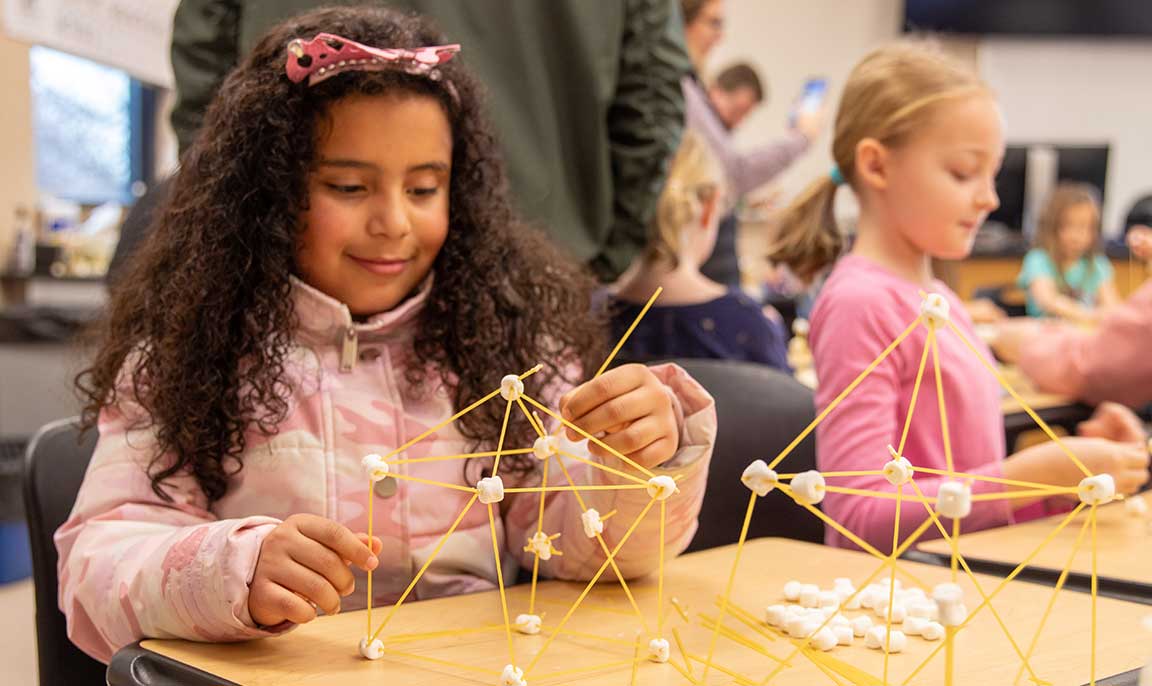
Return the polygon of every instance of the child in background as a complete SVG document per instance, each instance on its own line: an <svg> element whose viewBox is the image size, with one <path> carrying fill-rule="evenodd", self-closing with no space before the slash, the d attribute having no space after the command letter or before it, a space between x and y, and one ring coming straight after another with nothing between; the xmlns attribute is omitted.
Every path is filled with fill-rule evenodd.
<svg viewBox="0 0 1152 686"><path fill-rule="evenodd" d="M1099 309L1113 306L1120 301L1113 279L1113 269L1101 249L1100 220L1100 205L1098 193L1092 185L1077 183L1061 183L1045 205L1037 224L1034 247L1025 257L1017 285L1027 291L1027 313L1034 317L1055 317L1081 322L1095 321L1100 316Z"/></svg>
<svg viewBox="0 0 1152 686"><path fill-rule="evenodd" d="M723 175L706 145L693 133L687 133L671 166L668 181L659 199L649 245L619 283L615 295L612 329L615 338L623 335L657 287L663 287L663 293L627 341L621 353L631 360L652 360L678 357L728 359L755 362L788 371L785 333L780 315L771 309L766 312L743 292L723 286L703 275L699 269L711 254L717 239L718 222L725 209Z"/></svg>
<svg viewBox="0 0 1152 686"><path fill-rule="evenodd" d="M1039 390L1071 397L1090 403L1117 402L1137 409L1152 404L1152 357L1148 353L1148 341L1152 340L1152 279L1145 282L1122 303L1108 310L1091 330L1056 321L1038 321L1019 318L1001 323L993 347L1000 359L1017 365ZM1136 223L1128 228L1126 240L1134 258L1144 262L1152 261L1152 228Z"/></svg>
<svg viewBox="0 0 1152 686"><path fill-rule="evenodd" d="M99 441L70 519L58 531L60 602L73 642L104 662L120 647L145 637L230 641L274 635L323 613L366 605L362 570L375 569L374 603L394 603L459 515L459 524L414 590L414 599L492 589L498 580L485 506L464 510L470 493L388 478L369 491L361 457L391 452L498 387L502 376L545 364L525 381L526 391L644 467L679 478L680 496L668 502L668 552L683 551L694 532L715 429L712 400L678 367L622 366L572 389L603 361L603 329L588 312L593 280L512 216L493 138L482 116L478 86L437 32L418 18L377 8L345 7L306 13L272 29L221 87L200 136L185 157L151 235L112 298L101 348L82 380L86 425L99 428ZM541 564L546 575L587 580L601 564L598 543L584 535L580 508L568 492L547 497L543 529L559 535L564 554ZM506 408L497 397L399 455L409 459L495 449ZM503 563L533 564L524 544L536 529L538 498L512 496L498 505L495 529ZM392 472L469 487L496 469L492 459L394 464ZM589 506L619 512L604 524L607 540L619 540L650 497L643 491L596 491L585 498ZM624 576L645 575L657 566L660 518L647 517L616 560ZM538 464L530 455L504 456L498 472L508 486L540 484ZM536 433L514 412L504 447L531 446ZM574 465L576 483L610 484L615 477ZM366 538L368 497L374 498L373 541Z"/></svg>
<svg viewBox="0 0 1152 686"><path fill-rule="evenodd" d="M815 400L822 411L921 314L921 291L940 293L949 303L952 320L989 362L993 358L979 340L959 298L931 274L930 259L962 259L969 254L976 232L989 212L999 205L993 182L1004 152L1001 116L991 92L976 76L927 45L900 43L872 52L855 67L846 85L837 117L832 152L836 166L831 174L817 181L785 212L775 255L800 275L811 277L836 260L844 242L831 214L835 194L841 183L850 186L860 203L859 229L851 253L839 260L820 293L812 314L810 339L819 385ZM942 330L937 338L955 472L1075 487L1084 476L1054 443L1037 446L1006 458L999 388L994 378L951 331ZM927 334L926 326L920 326L820 424L817 433L818 467L823 472L878 471L890 458L887 445L898 446ZM1097 437L1072 437L1065 441L1093 473L1112 473L1120 493L1133 493L1148 477L1148 459L1139 422L1131 413L1110 405L1092 426ZM823 502L824 512L882 551L891 548L896 509L895 500L829 493ZM903 454L916 466L946 469L934 375L926 372ZM1034 500L976 501L962 526L965 532L1014 522ZM828 478L829 485L890 492L896 490L882 475ZM928 517L923 507L905 505L900 512L899 532L905 537ZM919 472L915 481L928 497L934 497L945 477ZM972 483L973 494L998 492L1006 487L983 480ZM851 546L851 542L830 528L825 538L830 545Z"/></svg>

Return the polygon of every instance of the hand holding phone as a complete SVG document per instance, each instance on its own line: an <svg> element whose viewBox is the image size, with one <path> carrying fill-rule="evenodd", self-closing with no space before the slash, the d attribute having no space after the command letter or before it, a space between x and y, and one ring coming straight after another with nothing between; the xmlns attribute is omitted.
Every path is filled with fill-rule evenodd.
<svg viewBox="0 0 1152 686"><path fill-rule="evenodd" d="M812 77L806 81L801 94L793 108L790 118L791 127L798 130L810 140L816 136L823 124L824 110L824 103L827 93L827 79L823 77Z"/></svg>

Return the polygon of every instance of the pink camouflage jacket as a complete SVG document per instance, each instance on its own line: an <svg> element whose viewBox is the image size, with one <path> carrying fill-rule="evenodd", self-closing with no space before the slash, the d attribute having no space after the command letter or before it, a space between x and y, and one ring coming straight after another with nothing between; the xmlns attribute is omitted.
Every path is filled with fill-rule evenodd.
<svg viewBox="0 0 1152 686"><path fill-rule="evenodd" d="M99 419L99 441L69 520L55 534L59 557L59 605L67 617L69 637L85 652L106 663L118 648L145 637L235 641L274 635L254 625L247 608L248 590L264 535L292 513L311 513L339 521L355 532L367 531L367 479L360 462L365 453L386 453L454 414L443 386L417 396L405 381L406 347L428 287L397 308L355 325L344 305L297 280L292 291L301 327L287 368L293 390L289 416L272 438L251 433L240 471L224 497L211 505L190 475L170 480L171 504L154 495L144 468L151 456L149 431L129 429L133 406L104 410ZM374 577L374 603L395 602L468 501L468 493L389 478L397 488L386 497L374 496L374 532L385 544ZM673 364L653 368L674 398L681 432L679 452L658 473L679 477L680 493L667 501L668 554L681 553L694 535L716 429L714 404L703 388ZM486 508L474 505L415 588L413 600L485 590L497 585ZM571 493L552 493L547 500L544 531L563 534L555 543L564 554L541 564L542 572L557 579L590 579L604 559L596 540L585 537L576 500ZM510 494L497 528L506 576L519 565L531 568L532 554L522 551L539 515L537 494ZM604 539L611 548L650 499L645 491L598 491L583 493L587 506L619 513L605 522ZM627 577L646 575L657 567L659 519L652 510L616 558ZM461 454L473 447L450 425L406 451L405 458ZM465 486L462 461L394 465L393 471ZM577 484L604 484L618 478L575 462L569 469ZM341 605L348 610L366 606L364 575L357 570L357 589ZM561 483L564 475L553 468L548 482Z"/></svg>

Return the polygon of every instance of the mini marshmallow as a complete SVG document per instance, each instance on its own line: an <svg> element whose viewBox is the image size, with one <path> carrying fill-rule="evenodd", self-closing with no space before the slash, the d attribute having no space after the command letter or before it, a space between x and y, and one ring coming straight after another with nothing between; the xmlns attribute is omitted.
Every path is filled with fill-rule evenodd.
<svg viewBox="0 0 1152 686"><path fill-rule="evenodd" d="M648 659L653 662L662 663L668 662L670 655L670 648L668 640L663 638L653 638L648 645Z"/></svg>
<svg viewBox="0 0 1152 686"><path fill-rule="evenodd" d="M1087 505L1101 505L1112 501L1116 496L1115 479L1109 474L1099 474L1094 476L1084 478L1079 485L1078 492L1080 500Z"/></svg>
<svg viewBox="0 0 1152 686"><path fill-rule="evenodd" d="M907 617L903 623L902 630L908 635L920 635L924 629L930 622L928 619L919 617Z"/></svg>
<svg viewBox="0 0 1152 686"><path fill-rule="evenodd" d="M540 633L542 621L540 616L533 614L521 614L516 617L514 625L517 631L524 634L533 635Z"/></svg>
<svg viewBox="0 0 1152 686"><path fill-rule="evenodd" d="M954 583L942 583L936 585L933 589L932 597L939 605L963 603L964 593L960 586Z"/></svg>
<svg viewBox="0 0 1152 686"><path fill-rule="evenodd" d="M880 596L880 591L879 587L873 584L871 584L858 594L861 607L868 609L873 609L875 606Z"/></svg>
<svg viewBox="0 0 1152 686"><path fill-rule="evenodd" d="M819 607L838 607L839 603L839 596L833 591L825 591L821 590L818 595L819 603Z"/></svg>
<svg viewBox="0 0 1152 686"><path fill-rule="evenodd" d="M888 482L893 486L904 484L911 480L915 469L907 458L898 455L892 446L888 446L890 452L893 456L892 460L885 464L883 468L883 474Z"/></svg>
<svg viewBox="0 0 1152 686"><path fill-rule="evenodd" d="M852 579L845 577L840 577L833 580L833 588L848 587L854 587Z"/></svg>
<svg viewBox="0 0 1152 686"><path fill-rule="evenodd" d="M366 636L359 641L359 651L362 657L371 660L377 660L382 658L384 654L384 643L379 639L370 639Z"/></svg>
<svg viewBox="0 0 1152 686"><path fill-rule="evenodd" d="M907 604L908 617L905 621L912 618L924 619L930 621L936 621L938 618L938 610L935 602L928 599L916 600Z"/></svg>
<svg viewBox="0 0 1152 686"><path fill-rule="evenodd" d="M853 633L857 637L864 637L869 629L871 629L874 625L873 619L866 615L860 615L851 621Z"/></svg>
<svg viewBox="0 0 1152 686"><path fill-rule="evenodd" d="M801 638L805 637L804 630L804 626L810 621L806 617L798 615L793 615L786 620L783 628L788 635L795 638Z"/></svg>
<svg viewBox="0 0 1152 686"><path fill-rule="evenodd" d="M936 510L939 515L953 519L963 519L971 513L972 506L970 485L956 481L947 481L940 486L937 495Z"/></svg>
<svg viewBox="0 0 1152 686"><path fill-rule="evenodd" d="M822 606L817 609L822 619L826 619L830 618L838 613L839 609L838 605L831 605L827 606Z"/></svg>
<svg viewBox="0 0 1152 686"><path fill-rule="evenodd" d="M862 606L861 597L862 593L856 593L854 590L846 596L842 597L840 602L843 609L850 610L859 610Z"/></svg>
<svg viewBox="0 0 1152 686"><path fill-rule="evenodd" d="M527 686L527 681L524 679L523 670L508 663L504 668L499 681L499 686Z"/></svg>
<svg viewBox="0 0 1152 686"><path fill-rule="evenodd" d="M955 605L939 606L939 618L938 622L945 627L957 627L965 623L968 617L968 611L963 602Z"/></svg>
<svg viewBox="0 0 1152 686"><path fill-rule="evenodd" d="M907 604L916 601L925 600L927 596L924 590L918 587L911 587L913 588L906 589L901 592L901 600Z"/></svg>
<svg viewBox="0 0 1152 686"><path fill-rule="evenodd" d="M945 634L945 627L939 623L934 621L931 621L926 624L921 631L921 637L928 641L933 641L940 640Z"/></svg>
<svg viewBox="0 0 1152 686"><path fill-rule="evenodd" d="M811 638L811 644L818 649L825 652L830 651L837 645L838 639L834 631L828 627L823 627L816 631Z"/></svg>
<svg viewBox="0 0 1152 686"><path fill-rule="evenodd" d="M1133 496L1125 499L1125 507L1126 513L1134 517L1141 517L1147 514L1148 510L1148 506L1145 500L1139 496Z"/></svg>
<svg viewBox="0 0 1152 686"><path fill-rule="evenodd" d="M504 484L499 476L481 478L476 485L479 501L484 504L489 504L501 502L504 498Z"/></svg>
<svg viewBox="0 0 1152 686"><path fill-rule="evenodd" d="M895 603L890 607L885 607L880 615L882 619L893 624L901 624L907 619L907 612L906 607L902 604Z"/></svg>
<svg viewBox="0 0 1152 686"><path fill-rule="evenodd" d="M958 585L951 583L944 583L936 586L933 591L933 597L936 603L939 614L939 623L946 627L953 627L961 625L966 621L968 613L967 609L963 602L963 591Z"/></svg>
<svg viewBox="0 0 1152 686"><path fill-rule="evenodd" d="M778 604L767 607L765 613L765 623L771 626L779 628L784 626L788 618L787 608L783 605Z"/></svg>
<svg viewBox="0 0 1152 686"><path fill-rule="evenodd" d="M950 320L950 307L949 303L942 295L935 293L930 293L923 298L921 305L921 315L929 322L938 327L944 327Z"/></svg>
<svg viewBox="0 0 1152 686"><path fill-rule="evenodd" d="M842 627L851 627L851 623L848 618L841 614L837 613L831 617L828 625L833 628Z"/></svg>
<svg viewBox="0 0 1152 686"><path fill-rule="evenodd" d="M748 465L742 473L741 480L744 485L761 497L774 490L778 482L777 472L769 468L763 460L757 459Z"/></svg>
<svg viewBox="0 0 1152 686"><path fill-rule="evenodd" d="M805 638L814 636L824 623L823 617L808 617L802 626L801 638Z"/></svg>
<svg viewBox="0 0 1152 686"><path fill-rule="evenodd" d="M589 538L594 538L599 534L603 533L604 525L599 512L594 507L582 512L581 519L585 535Z"/></svg>
<svg viewBox="0 0 1152 686"><path fill-rule="evenodd" d="M516 374L509 374L502 378L500 386L500 394L507 402L515 401L523 395L524 389L523 381Z"/></svg>
<svg viewBox="0 0 1152 686"><path fill-rule="evenodd" d="M647 481L647 492L650 497L661 501L665 500L678 491L675 480L671 476L662 475L653 477Z"/></svg>
<svg viewBox="0 0 1152 686"><path fill-rule="evenodd" d="M537 438L534 443L532 449L534 457L539 460L544 461L550 456L556 454L559 450L559 441L557 437L552 435L548 435Z"/></svg>
<svg viewBox="0 0 1152 686"><path fill-rule="evenodd" d="M810 470L798 474L792 478L790 485L794 496L798 501L811 505L819 504L824 498L826 491L826 483L822 474L815 470Z"/></svg>
<svg viewBox="0 0 1152 686"><path fill-rule="evenodd" d="M791 602L795 602L799 599L803 584L801 582L793 580L786 583L783 588L783 594L785 599Z"/></svg>
<svg viewBox="0 0 1152 686"><path fill-rule="evenodd" d="M833 632L836 637L838 645L848 646L852 644L854 635L853 627L847 626L833 627Z"/></svg>
<svg viewBox="0 0 1152 686"><path fill-rule="evenodd" d="M881 650L890 653L897 653L902 652L907 645L907 637L902 631L894 630L890 632L883 626L876 626L868 630L865 636L865 646L871 649Z"/></svg>
<svg viewBox="0 0 1152 686"><path fill-rule="evenodd" d="M527 545L524 549L525 552L531 552L538 556L541 560L548 561L552 556L553 550L552 543L548 535L542 531L538 531L528 539Z"/></svg>
<svg viewBox="0 0 1152 686"><path fill-rule="evenodd" d="M367 472L369 477L372 482L378 482L388 477L389 473L389 465L379 454L370 454L362 457L362 465Z"/></svg>
<svg viewBox="0 0 1152 686"><path fill-rule="evenodd" d="M806 584L801 589L799 600L799 604L805 608L816 608L820 607L820 591L818 587L810 584Z"/></svg>

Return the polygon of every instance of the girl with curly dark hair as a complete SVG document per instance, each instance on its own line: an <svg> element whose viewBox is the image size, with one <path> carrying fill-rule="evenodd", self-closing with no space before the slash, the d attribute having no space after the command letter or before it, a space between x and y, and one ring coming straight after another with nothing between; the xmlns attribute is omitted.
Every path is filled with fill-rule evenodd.
<svg viewBox="0 0 1152 686"><path fill-rule="evenodd" d="M523 380L525 390L601 441L590 452L599 460L618 450L645 472L679 477L680 495L667 502L667 550L684 549L694 532L715 426L711 399L677 367L622 366L574 388L604 359L603 329L588 307L593 280L512 215L494 142L481 113L479 86L425 21L378 8L330 8L299 16L272 29L225 82L208 114L204 131L183 161L145 247L115 288L95 360L77 382L87 402L84 418L101 436L72 516L58 533L62 605L75 643L99 659L144 636L221 641L270 635L316 616L366 604L360 570L375 569L374 603L394 601L409 588L419 598L493 588L499 576L490 538L496 537L505 557L559 578L589 578L604 560L596 530L586 537L588 509L619 513L600 525L611 546L652 499L644 490L594 490L579 506L571 493L548 493L542 524L565 554L545 561L525 543L537 530L538 496L511 497L498 504L496 523L473 501L478 478L498 476L512 485L540 485L538 462L525 450L501 458L425 459L531 446L536 434L524 415L499 397L446 424L453 416L500 385L502 377L543 366ZM624 576L645 574L655 568L659 521L648 517L615 561ZM429 435L388 460L392 476L370 484L360 461L367 454L389 454L433 429ZM578 483L618 483L587 456L570 470ZM366 538L369 499L376 540Z"/></svg>

